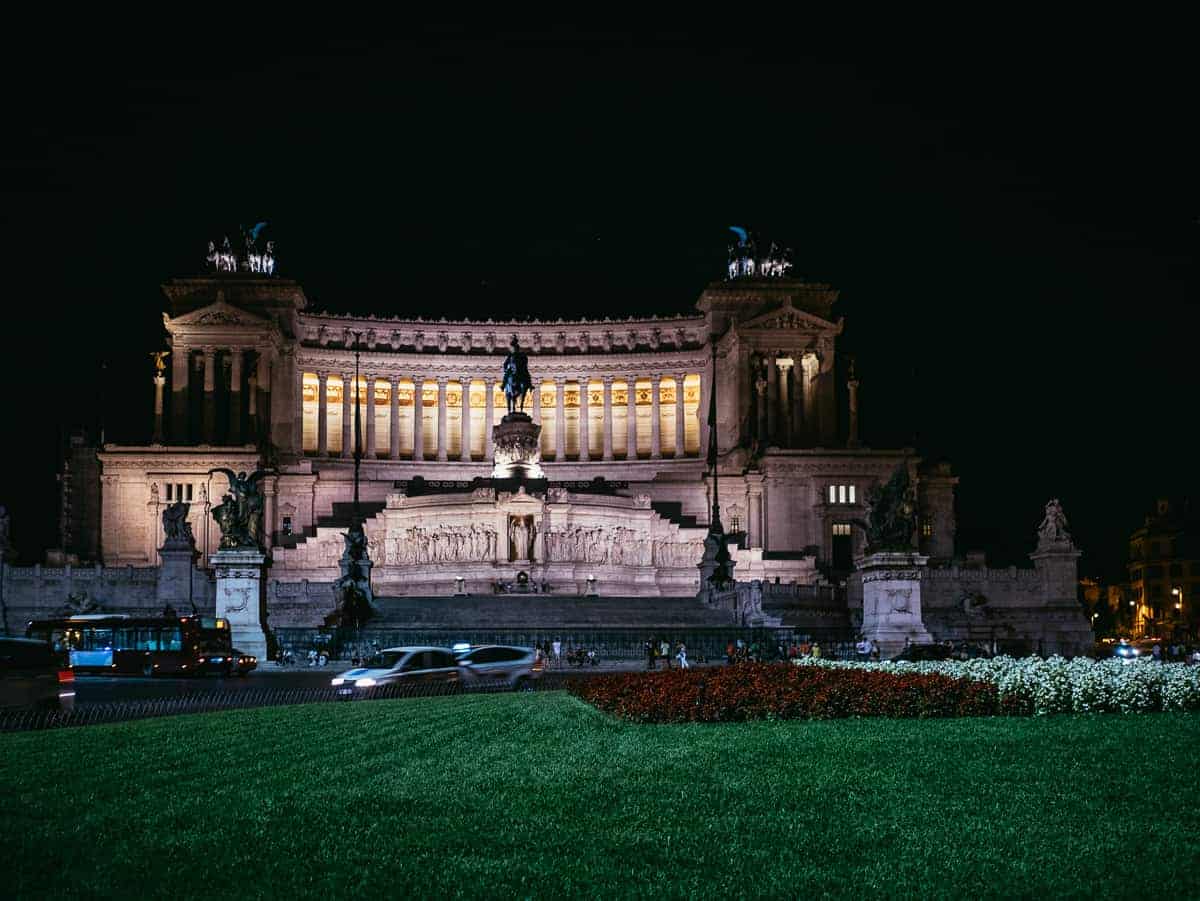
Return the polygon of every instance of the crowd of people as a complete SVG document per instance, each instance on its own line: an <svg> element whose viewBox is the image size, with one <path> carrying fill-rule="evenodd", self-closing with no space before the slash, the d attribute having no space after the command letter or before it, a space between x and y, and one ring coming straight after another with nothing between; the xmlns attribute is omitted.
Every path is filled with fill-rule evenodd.
<svg viewBox="0 0 1200 901"><path fill-rule="evenodd" d="M686 645L681 641L671 642L664 638L652 638L646 640L643 645L643 652L646 660L647 670L654 670L658 668L657 664L659 660L663 661L665 670L673 669L672 660L679 669L690 669Z"/></svg>

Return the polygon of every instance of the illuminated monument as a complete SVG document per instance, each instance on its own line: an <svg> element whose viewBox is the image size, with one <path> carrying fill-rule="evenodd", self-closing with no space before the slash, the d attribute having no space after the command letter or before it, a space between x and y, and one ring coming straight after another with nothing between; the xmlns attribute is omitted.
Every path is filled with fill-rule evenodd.
<svg viewBox="0 0 1200 901"><path fill-rule="evenodd" d="M729 610L738 621L788 622L763 611L782 596L833 598L831 583L849 582L830 623L861 623L862 583L854 564L865 556L866 494L905 468L914 499L912 548L923 586L913 639L966 635L985 609L1005 608L1004 623L1042 621L1048 587L1067 585L1067 556L1035 559L1035 570L970 568L954 561L954 476L946 463L925 464L912 449L864 448L857 432L857 379L842 367L848 416L839 416L836 289L790 276L790 251L758 251L747 233L730 250L728 276L703 288L691 315L540 321L344 316L312 310L300 284L278 275L274 245L258 250L257 226L237 252L228 240L210 245L206 275L168 280L163 321L170 355L155 375L154 444L138 446L106 445L100 451L102 562L107 566L158 566L164 507L184 500L201 561L217 551L212 468L273 471L261 479L268 600L288 597L292 621L319 622L340 569L354 493L352 424L356 405L365 424L360 503L375 596L486 594L520 582L555 595L696 597L711 514L717 505L739 594ZM429 301L452 310L453 297ZM969 593L988 602L963 604Z"/></svg>

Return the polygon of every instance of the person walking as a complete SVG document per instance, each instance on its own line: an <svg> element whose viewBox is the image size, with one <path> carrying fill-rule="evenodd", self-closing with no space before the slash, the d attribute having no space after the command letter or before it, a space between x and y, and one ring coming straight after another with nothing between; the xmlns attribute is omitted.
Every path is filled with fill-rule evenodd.
<svg viewBox="0 0 1200 901"><path fill-rule="evenodd" d="M822 655L822 651L818 642L814 642L811 650L811 654L814 659L820 659Z"/></svg>
<svg viewBox="0 0 1200 901"><path fill-rule="evenodd" d="M726 645L725 652L727 661L727 665L733 665L736 651L734 643L731 639Z"/></svg>
<svg viewBox="0 0 1200 901"><path fill-rule="evenodd" d="M561 664L562 641L556 637L552 645L553 654L556 667Z"/></svg>
<svg viewBox="0 0 1200 901"><path fill-rule="evenodd" d="M646 656L646 664L647 671L655 670L655 649L653 641L648 639L644 643L644 652Z"/></svg>
<svg viewBox="0 0 1200 901"><path fill-rule="evenodd" d="M689 669L689 664L687 658L687 654L686 647L683 642L679 642L676 656L681 670Z"/></svg>
<svg viewBox="0 0 1200 901"><path fill-rule="evenodd" d="M659 652L664 661L665 669L670 670L671 669L670 644L664 637L659 644Z"/></svg>

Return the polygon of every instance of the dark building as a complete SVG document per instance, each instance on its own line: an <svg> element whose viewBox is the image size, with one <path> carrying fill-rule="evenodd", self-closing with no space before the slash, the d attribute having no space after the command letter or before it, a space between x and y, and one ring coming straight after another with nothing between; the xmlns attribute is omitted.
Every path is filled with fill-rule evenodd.
<svg viewBox="0 0 1200 901"><path fill-rule="evenodd" d="M1188 500L1159 498L1154 511L1146 516L1143 525L1131 534L1129 542L1129 576L1130 598L1136 609L1135 632L1166 637L1184 633L1195 637L1200 617L1196 617L1196 605L1200 598L1200 520L1195 505Z"/></svg>

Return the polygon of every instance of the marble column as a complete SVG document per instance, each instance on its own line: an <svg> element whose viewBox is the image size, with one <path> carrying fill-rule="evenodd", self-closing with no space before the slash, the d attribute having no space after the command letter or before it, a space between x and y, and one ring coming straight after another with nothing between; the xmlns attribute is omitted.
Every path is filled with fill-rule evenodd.
<svg viewBox="0 0 1200 901"><path fill-rule="evenodd" d="M461 442L462 446L460 456L461 462L472 462L472 457L471 449L472 439L470 400L471 380L468 376L460 379L461 389Z"/></svg>
<svg viewBox="0 0 1200 901"><path fill-rule="evenodd" d="M377 429L375 411L376 392L375 387L376 377L370 373L366 377L366 401L362 413L366 420L366 428L364 458L373 459L377 456L376 449Z"/></svg>
<svg viewBox="0 0 1200 901"><path fill-rule="evenodd" d="M772 351L767 358L767 435L763 447L777 444L778 422L779 372L776 362L776 354Z"/></svg>
<svg viewBox="0 0 1200 901"><path fill-rule="evenodd" d="M163 444L163 394L166 381L165 376L160 373L152 377L155 388L154 397L154 414L152 444Z"/></svg>
<svg viewBox="0 0 1200 901"><path fill-rule="evenodd" d="M768 428L767 403L767 380L760 370L756 378L754 385L756 393L756 407L757 421L755 434L760 448L765 448L767 444Z"/></svg>
<svg viewBox="0 0 1200 901"><path fill-rule="evenodd" d="M777 364L778 371L779 391L779 444L783 447L791 447L793 433L791 421L791 411L792 405L789 392L790 378L793 368L792 361L787 358Z"/></svg>
<svg viewBox="0 0 1200 901"><path fill-rule="evenodd" d="M172 352L171 400L172 404L172 443L179 445L188 443L190 439L189 430L188 381L191 349L185 346L176 345Z"/></svg>
<svg viewBox="0 0 1200 901"><path fill-rule="evenodd" d="M627 388L627 439L626 460L636 460L638 456L637 447L636 396L636 378L630 375L626 380Z"/></svg>
<svg viewBox="0 0 1200 901"><path fill-rule="evenodd" d="M215 348L211 346L204 346L203 351L204 371L202 417L202 442L211 445L214 441L215 413Z"/></svg>
<svg viewBox="0 0 1200 901"><path fill-rule="evenodd" d="M802 377L801 391L803 396L803 409L806 443L810 445L818 444L820 438L817 427L817 411L816 380L820 365L819 358L813 352L808 352L801 359Z"/></svg>
<svg viewBox="0 0 1200 901"><path fill-rule="evenodd" d="M540 425L542 421L541 396L541 381L536 381L532 389L533 399L531 416L534 423Z"/></svg>
<svg viewBox="0 0 1200 901"><path fill-rule="evenodd" d="M561 462L566 461L566 430L565 395L566 379L559 377L555 379L556 389L556 419L555 442L555 460Z"/></svg>
<svg viewBox="0 0 1200 901"><path fill-rule="evenodd" d="M241 404L242 392L241 388L244 351L240 348L233 348L229 350L230 358L230 389L228 415L229 419L227 444L235 445L242 443L241 426Z"/></svg>
<svg viewBox="0 0 1200 901"><path fill-rule="evenodd" d="M661 459L661 436L660 405L661 374L652 375L651 392L651 459Z"/></svg>
<svg viewBox="0 0 1200 901"><path fill-rule="evenodd" d="M686 454L685 450L684 389L684 384L686 373L676 373L675 378L676 393L675 408L675 459L683 458Z"/></svg>
<svg viewBox="0 0 1200 901"><path fill-rule="evenodd" d="M399 385L398 378L393 375L388 378L390 397L389 420L389 445L388 458L394 460L398 459L400 454L399 402L398 389Z"/></svg>
<svg viewBox="0 0 1200 901"><path fill-rule="evenodd" d="M342 445L340 453L341 458L352 458L354 438L353 431L353 408L352 404L358 387L353 382L353 377L352 373L347 372L342 374L343 393L342 404Z"/></svg>
<svg viewBox="0 0 1200 901"><path fill-rule="evenodd" d="M858 393L859 381L852 376L847 383L849 395L848 414L848 435L847 446L851 448L859 447L858 426Z"/></svg>
<svg viewBox="0 0 1200 901"><path fill-rule="evenodd" d="M589 378L585 375L579 378L580 399L579 416L579 461L584 462L591 460L589 447L590 439L589 406Z"/></svg>
<svg viewBox="0 0 1200 901"><path fill-rule="evenodd" d="M746 526L747 532L747 543L750 548L763 548L763 490L764 476L752 474L747 475L749 516Z"/></svg>
<svg viewBox="0 0 1200 901"><path fill-rule="evenodd" d="M327 383L328 373L318 372L318 379L317 442L317 452L319 456L328 456L328 387Z"/></svg>
<svg viewBox="0 0 1200 901"><path fill-rule="evenodd" d="M437 455L436 459L440 462L446 462L448 458L447 395L448 380L445 376L437 378L438 393Z"/></svg>
<svg viewBox="0 0 1200 901"><path fill-rule="evenodd" d="M604 375L602 382L603 400L603 460L608 461L613 460L613 426L612 391L613 377Z"/></svg>
<svg viewBox="0 0 1200 901"><path fill-rule="evenodd" d="M423 432L424 428L423 401L424 377L419 375L414 378L413 409L414 413L413 428L413 451L412 458L415 462L424 460L424 443Z"/></svg>
<svg viewBox="0 0 1200 901"><path fill-rule="evenodd" d="M257 426L258 422L257 413L257 397L258 383L256 371L252 371L247 378L247 415L248 427L247 434L248 442L258 443L259 437ZM297 408L299 417L298 421L302 422L303 408L303 396L302 385L303 373L298 373L298 379ZM302 445L297 442L297 448L302 450Z"/></svg>
<svg viewBox="0 0 1200 901"><path fill-rule="evenodd" d="M493 382L490 377L484 380L485 390L484 435L484 462L492 462L494 455L493 437L494 419L494 394L495 388ZM535 421L540 421L540 387L534 387L537 406L534 410L539 414Z"/></svg>
<svg viewBox="0 0 1200 901"><path fill-rule="evenodd" d="M711 381L712 375L710 371L705 370L700 373L700 402L697 413L699 423L700 445L700 454L702 458L707 456L709 448L709 427L708 423L709 409L709 394L711 390ZM763 444L765 448L765 439Z"/></svg>

